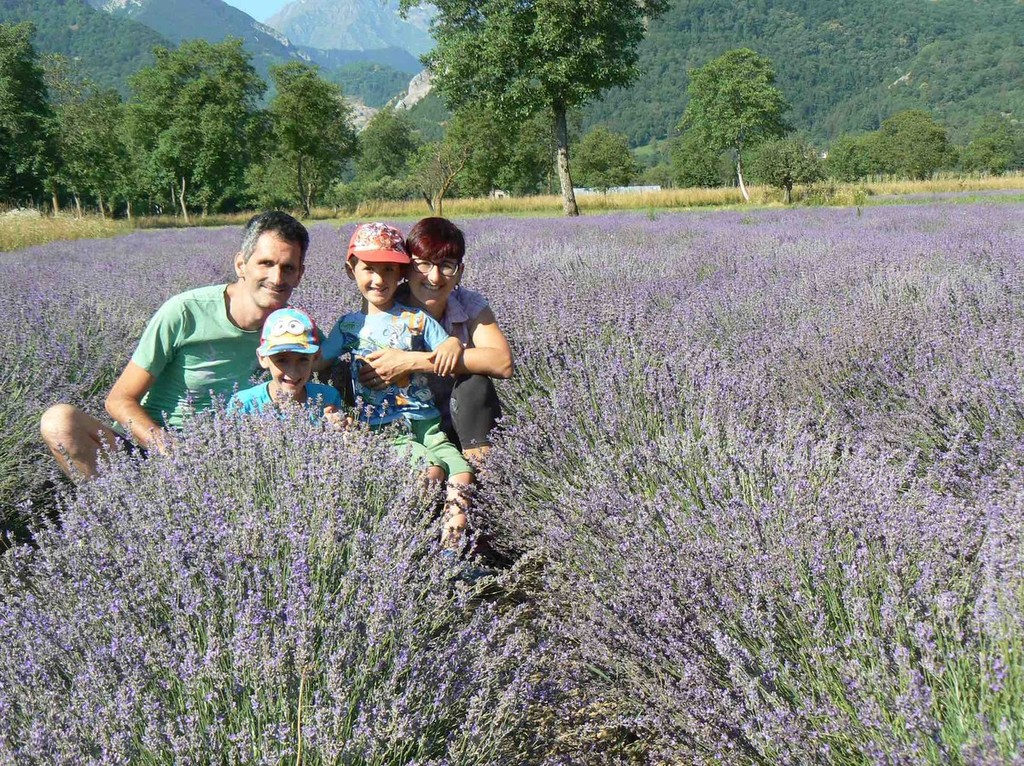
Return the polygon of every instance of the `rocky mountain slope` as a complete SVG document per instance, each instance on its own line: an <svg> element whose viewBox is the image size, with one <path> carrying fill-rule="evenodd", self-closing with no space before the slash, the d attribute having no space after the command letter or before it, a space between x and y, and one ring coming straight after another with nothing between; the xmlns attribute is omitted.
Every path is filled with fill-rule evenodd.
<svg viewBox="0 0 1024 766"><path fill-rule="evenodd" d="M268 24L279 30L297 44L323 49L368 49L394 47L402 48L418 56L433 46L428 31L431 13L428 9L414 9L405 20L398 15L398 0L294 0L268 19Z"/></svg>

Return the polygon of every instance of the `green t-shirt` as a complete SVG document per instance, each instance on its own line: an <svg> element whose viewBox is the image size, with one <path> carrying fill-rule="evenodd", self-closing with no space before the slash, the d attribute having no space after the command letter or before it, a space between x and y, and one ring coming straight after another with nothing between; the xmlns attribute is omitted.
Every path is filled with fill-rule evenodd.
<svg viewBox="0 0 1024 766"><path fill-rule="evenodd" d="M154 384L142 399L141 405L157 423L170 427L180 427L186 410L201 411L211 406L213 395L229 399L236 387L247 388L258 365L256 354L260 335L259 330L243 331L231 322L228 316L225 295L226 285L215 285L191 290L172 297L161 306L147 326L132 357L132 361L155 376Z"/></svg>

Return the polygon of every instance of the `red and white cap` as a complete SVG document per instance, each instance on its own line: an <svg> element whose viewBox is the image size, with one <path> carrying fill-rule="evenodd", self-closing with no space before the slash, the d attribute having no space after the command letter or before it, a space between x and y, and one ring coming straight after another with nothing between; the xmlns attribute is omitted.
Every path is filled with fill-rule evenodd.
<svg viewBox="0 0 1024 766"><path fill-rule="evenodd" d="M404 236L398 229L385 223L373 222L359 225L350 239L347 252L347 258L354 257L365 262L408 264L412 261L406 249Z"/></svg>

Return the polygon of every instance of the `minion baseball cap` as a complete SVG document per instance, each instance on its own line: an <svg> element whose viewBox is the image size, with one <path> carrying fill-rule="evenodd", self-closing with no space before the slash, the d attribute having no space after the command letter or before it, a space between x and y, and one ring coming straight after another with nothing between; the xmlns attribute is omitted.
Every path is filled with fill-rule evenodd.
<svg viewBox="0 0 1024 766"><path fill-rule="evenodd" d="M347 252L347 259L354 257L365 262L408 264L412 261L405 247L404 235L396 228L384 223L374 222L359 225L350 239Z"/></svg>
<svg viewBox="0 0 1024 766"><path fill-rule="evenodd" d="M272 356L279 353L290 351L306 354L313 354L320 350L321 335L314 321L304 312L295 308L283 308L274 311L266 318L261 335L261 343L256 352L261 356Z"/></svg>

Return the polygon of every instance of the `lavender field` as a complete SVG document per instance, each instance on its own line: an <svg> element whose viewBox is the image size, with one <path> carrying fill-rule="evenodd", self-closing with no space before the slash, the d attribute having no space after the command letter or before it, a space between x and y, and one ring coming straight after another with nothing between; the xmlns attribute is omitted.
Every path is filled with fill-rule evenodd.
<svg viewBox="0 0 1024 766"><path fill-rule="evenodd" d="M511 565L474 586L453 582L437 550L436 525L409 469L371 434L343 438L302 420L198 418L172 455L139 463L123 458L77 495L58 482L35 437L39 413L53 401L74 401L96 413L150 314L166 297L187 287L227 280L240 229L147 232L2 254L0 514L36 525L37 547L15 546L0 558L0 762L22 764L989 764L1024 761L1024 205L1007 203L672 214L467 222L467 285L487 295L515 350L517 374L499 387L507 413L472 520ZM298 303L325 325L356 302L340 256L351 229L317 226ZM61 527L44 520L57 508Z"/></svg>

